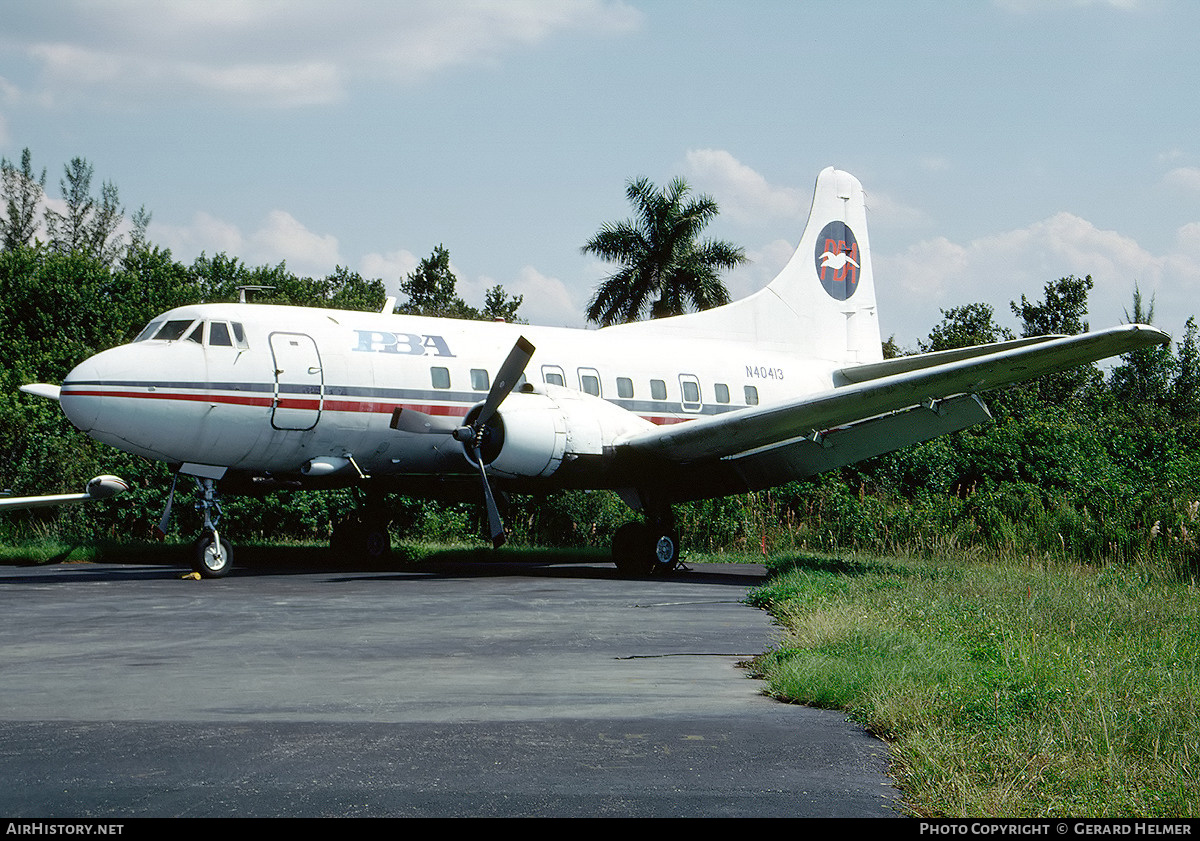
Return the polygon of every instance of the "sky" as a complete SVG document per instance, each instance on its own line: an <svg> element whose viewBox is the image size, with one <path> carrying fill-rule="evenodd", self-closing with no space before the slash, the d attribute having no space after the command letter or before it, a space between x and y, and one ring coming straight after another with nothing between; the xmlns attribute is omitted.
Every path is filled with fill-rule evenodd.
<svg viewBox="0 0 1200 841"><path fill-rule="evenodd" d="M679 176L722 209L705 234L743 247L751 262L725 276L735 299L764 286L786 263L803 231L818 171L832 165L853 173L865 187L882 333L912 351L953 306L991 304L999 323L1019 332L1010 302L1042 299L1045 284L1066 275L1093 276L1088 318L1094 330L1129 320L1135 288L1154 305L1154 324L1181 338L1186 318L1200 313L1200 60L1195 48L1200 6L1191 0L877 0L103 0L8 0L0 9L0 156L18 162L24 148L47 174L47 199L58 200L64 165L77 156L93 164L96 183L112 181L130 215L141 206L153 215L147 236L182 262L223 252L252 266L285 264L297 275L325 276L340 266L383 281L390 291L440 244L448 249L463 299L477 307L495 283L525 298L519 314L532 323L582 327L591 292L613 267L581 252L601 224L631 217L624 186L642 176L662 186Z"/></svg>

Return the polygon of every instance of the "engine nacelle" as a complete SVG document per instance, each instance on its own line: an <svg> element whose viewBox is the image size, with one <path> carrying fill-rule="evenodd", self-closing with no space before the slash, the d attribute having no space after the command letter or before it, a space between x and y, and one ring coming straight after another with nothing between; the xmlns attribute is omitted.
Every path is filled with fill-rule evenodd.
<svg viewBox="0 0 1200 841"><path fill-rule="evenodd" d="M546 477L557 471L564 461L581 456L601 456L617 441L627 436L654 427L649 421L599 398L582 392L555 386L539 386L535 392L513 392L504 402L492 423L489 439L483 446L483 456L490 475L511 478Z"/></svg>

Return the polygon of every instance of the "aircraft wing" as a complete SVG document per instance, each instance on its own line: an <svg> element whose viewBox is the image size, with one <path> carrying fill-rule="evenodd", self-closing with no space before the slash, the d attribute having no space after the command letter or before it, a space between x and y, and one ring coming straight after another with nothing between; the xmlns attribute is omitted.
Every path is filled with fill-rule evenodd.
<svg viewBox="0 0 1200 841"><path fill-rule="evenodd" d="M96 476L89 481L84 492L79 494L68 494L22 497L0 497L0 510L15 510L78 503L108 498L128 489L128 484L118 477L110 475Z"/></svg>
<svg viewBox="0 0 1200 841"><path fill-rule="evenodd" d="M619 445L625 452L677 464L746 459L759 461L756 469L791 455L800 444L821 447L824 437L853 426L874 432L859 436L859 459L878 454L986 419L988 413L972 395L1170 341L1169 335L1146 325L1125 325L1091 333L1031 340L1024 339L973 348L897 359L840 370L833 380L845 384L783 403L743 409L637 434ZM923 407L949 407L957 422L913 422L914 411ZM789 472L793 479L854 460L846 455L814 464L818 469ZM898 425L907 416L909 429L892 429ZM746 480L747 486L767 486ZM939 418L947 413L929 412Z"/></svg>

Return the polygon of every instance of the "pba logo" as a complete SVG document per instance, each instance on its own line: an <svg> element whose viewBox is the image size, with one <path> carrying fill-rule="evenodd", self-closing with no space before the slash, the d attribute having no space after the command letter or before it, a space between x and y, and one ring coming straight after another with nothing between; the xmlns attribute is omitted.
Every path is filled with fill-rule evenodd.
<svg viewBox="0 0 1200 841"><path fill-rule="evenodd" d="M838 300L845 300L854 294L858 286L860 271L860 256L858 244L853 232L844 222L836 221L826 225L817 239L815 250L815 267L823 287L830 296Z"/></svg>

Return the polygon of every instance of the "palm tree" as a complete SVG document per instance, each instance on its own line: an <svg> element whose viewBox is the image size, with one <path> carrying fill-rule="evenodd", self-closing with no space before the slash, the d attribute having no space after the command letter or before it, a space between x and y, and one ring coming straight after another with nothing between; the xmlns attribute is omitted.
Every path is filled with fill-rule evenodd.
<svg viewBox="0 0 1200 841"><path fill-rule="evenodd" d="M698 234L719 212L715 201L706 195L689 201L690 187L682 178L676 178L667 189L659 190L646 178L629 182L626 196L637 213L637 218L617 223L607 223L581 250L619 264L621 268L598 286L587 311L587 319L602 326L636 320L647 315L657 318L713 307L730 302L728 292L717 271L732 268L747 261L743 250L724 241L697 241Z"/></svg>

